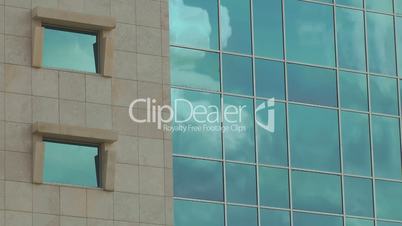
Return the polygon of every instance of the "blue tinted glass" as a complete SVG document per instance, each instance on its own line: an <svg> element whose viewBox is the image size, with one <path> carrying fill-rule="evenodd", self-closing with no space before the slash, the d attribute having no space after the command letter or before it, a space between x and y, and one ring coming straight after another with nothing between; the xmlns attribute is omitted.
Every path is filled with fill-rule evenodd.
<svg viewBox="0 0 402 226"><path fill-rule="evenodd" d="M251 52L251 40L250 17L250 4L249 0L220 0L221 6L221 39L222 49L226 51L243 53L250 54Z"/></svg>
<svg viewBox="0 0 402 226"><path fill-rule="evenodd" d="M261 209L261 226L290 226L290 216L289 212L285 211L274 210L266 209Z"/></svg>
<svg viewBox="0 0 402 226"><path fill-rule="evenodd" d="M220 91L219 64L219 55L215 53L186 49L182 48L170 47L170 65L171 81L172 85L196 88L209 90L216 91Z"/></svg>
<svg viewBox="0 0 402 226"><path fill-rule="evenodd" d="M282 0L254 0L253 4L254 12L254 23L255 55L260 56L283 59L283 47L282 14Z"/></svg>
<svg viewBox="0 0 402 226"><path fill-rule="evenodd" d="M402 56L402 18L400 17L395 17L396 38L398 40L396 40L398 59L398 63L397 61L398 67L398 72L400 77L402 77L402 60L400 56ZM401 7L401 9L400 13L402 13L402 0L399 0L399 3Z"/></svg>
<svg viewBox="0 0 402 226"><path fill-rule="evenodd" d="M402 1L400 0L395 0L395 13L400 14L402 13ZM398 18L397 19L398 21Z"/></svg>
<svg viewBox="0 0 402 226"><path fill-rule="evenodd" d="M369 62L369 68L370 72L392 75L396 75L395 51L394 38L394 34L393 17L391 16L373 13L367 13L367 27ZM377 2L382 4L382 1L372 0L373 2Z"/></svg>
<svg viewBox="0 0 402 226"><path fill-rule="evenodd" d="M369 120L368 115L364 114L355 113L349 112L342 112L342 136L343 156L344 172L350 174L367 176L371 176L371 158L369 126Z"/></svg>
<svg viewBox="0 0 402 226"><path fill-rule="evenodd" d="M284 70L284 66L282 62L278 62L265 60L256 59L255 63L256 83L256 95L259 97L272 98L284 100L285 98L285 93Z"/></svg>
<svg viewBox="0 0 402 226"><path fill-rule="evenodd" d="M292 171L292 183L293 205L295 209L333 213L342 213L341 181L339 176L316 173L303 172L299 171ZM327 225L333 225L331 224L322 224L316 226Z"/></svg>
<svg viewBox="0 0 402 226"><path fill-rule="evenodd" d="M373 112L389 114L398 115L398 97L397 80L395 79L383 77L374 76L370 76L370 81L371 103L371 107Z"/></svg>
<svg viewBox="0 0 402 226"><path fill-rule="evenodd" d="M226 159L231 160L243 161L250 162L255 162L255 153L254 130L254 115L253 100L251 99L236 97L229 96L225 96L224 101L225 113L224 126L227 128L224 132L224 146L226 155Z"/></svg>
<svg viewBox="0 0 402 226"><path fill-rule="evenodd" d="M285 8L286 10L286 34L287 54L288 60L320 65L331 66L335 65L334 29L333 22L333 10L331 6L324 5L295 0L287 0Z"/></svg>
<svg viewBox="0 0 402 226"><path fill-rule="evenodd" d="M374 226L374 222L371 220L358 219L350 218L346 218L346 226Z"/></svg>
<svg viewBox="0 0 402 226"><path fill-rule="evenodd" d="M66 184L92 187L96 187L100 186L100 181L99 168L100 164L98 147L59 143L55 142L47 141L44 144L44 158L43 181L47 183Z"/></svg>
<svg viewBox="0 0 402 226"><path fill-rule="evenodd" d="M390 118L378 116L372 116L373 144L374 153L375 173L376 177L397 179L401 179L401 164L400 143L399 120L394 118Z"/></svg>
<svg viewBox="0 0 402 226"><path fill-rule="evenodd" d="M350 177L344 177L345 201L345 210L346 214L355 216L359 216L372 217L373 215L373 200L372 183L370 179L366 179Z"/></svg>
<svg viewBox="0 0 402 226"><path fill-rule="evenodd" d="M223 55L223 89L225 92L241 94L246 95L253 95L253 86L252 67L252 63L251 58L235 56L233 55Z"/></svg>
<svg viewBox="0 0 402 226"><path fill-rule="evenodd" d="M363 6L363 0L336 0L336 4L339 5L343 5L355 7L362 8Z"/></svg>
<svg viewBox="0 0 402 226"><path fill-rule="evenodd" d="M288 176L288 169L279 169L273 168L261 167L259 168L260 198L260 204L266 206L284 208L289 208L289 199Z"/></svg>
<svg viewBox="0 0 402 226"><path fill-rule="evenodd" d="M292 165L293 167L327 171L336 172L340 171L338 121L338 116L337 111L328 109L309 107L291 104L289 107L289 118L290 140L290 148L292 156Z"/></svg>
<svg viewBox="0 0 402 226"><path fill-rule="evenodd" d="M249 204L256 204L256 170L254 166L245 165L241 164L227 163L226 166L226 180L227 198L228 202L234 203Z"/></svg>
<svg viewBox="0 0 402 226"><path fill-rule="evenodd" d="M187 128L202 128L199 130L196 129L192 130L182 130L178 129L172 132L173 144L173 149L174 153L179 154L191 155L204 157L217 158L221 158L222 156L221 133L219 129L215 130L209 130L204 127L219 128L221 123L220 116L220 96L216 94L211 94L192 91L188 91L177 89L171 89L171 96L175 113L177 116L177 120L173 120L172 124L173 128L177 128L180 126ZM207 114L194 114L194 109L200 109L205 107ZM196 112L202 112L202 110L196 110Z"/></svg>
<svg viewBox="0 0 402 226"><path fill-rule="evenodd" d="M272 119L270 118L269 113L270 109L268 107L268 113L266 108L256 111L256 123L257 121L256 129L256 133L257 137L256 141L259 154L259 162L265 164L287 166L288 162L287 151L287 138L286 121L286 117L285 104L276 102L274 107L272 108L274 111L274 131L269 131L266 126L268 126L272 123ZM268 106L267 101L257 100L257 109L264 106Z"/></svg>
<svg viewBox="0 0 402 226"><path fill-rule="evenodd" d="M49 28L44 28L43 53L42 62L45 67L65 69L96 73L97 71L98 45L96 34L92 34L73 32Z"/></svg>
<svg viewBox="0 0 402 226"><path fill-rule="evenodd" d="M312 214L304 213L294 212L294 226L342 226L343 222L342 217L331 216L323 215Z"/></svg>
<svg viewBox="0 0 402 226"><path fill-rule="evenodd" d="M245 207L237 206L228 206L227 210L228 218L228 226L246 226L244 225L251 226L256 226L258 225L257 216L257 210L254 208Z"/></svg>
<svg viewBox="0 0 402 226"><path fill-rule="evenodd" d="M367 10L371 10L386 12L391 13L393 12L393 0L365 0Z"/></svg>
<svg viewBox="0 0 402 226"><path fill-rule="evenodd" d="M339 62L339 66L343 68L347 68L357 70L365 71L366 67L365 49L364 22L363 11L354 10L343 8L338 7L336 16L337 22L337 34Z"/></svg>
<svg viewBox="0 0 402 226"><path fill-rule="evenodd" d="M224 209L223 205L217 204L188 201L176 200L174 202L174 225L177 226L207 226L205 225L212 226L224 226Z"/></svg>
<svg viewBox="0 0 402 226"><path fill-rule="evenodd" d="M288 92L290 101L294 101L306 103L333 106L337 106L337 96L336 77L336 73L334 70L324 69L312 67L293 64L288 64Z"/></svg>
<svg viewBox="0 0 402 226"><path fill-rule="evenodd" d="M368 98L367 83L367 79L366 75L348 72L339 72L340 93L341 103L341 107L351 109L363 111L368 111Z"/></svg>
<svg viewBox="0 0 402 226"><path fill-rule="evenodd" d="M376 180L376 203L377 217L382 219L386 219L402 221L401 208L402 210L402 183L382 181L380 180ZM387 224L382 224L385 225Z"/></svg>
<svg viewBox="0 0 402 226"><path fill-rule="evenodd" d="M223 201L223 184L222 167L222 163L213 161L199 160L184 158L175 157L173 162L174 184L174 193L175 197L181 197L188 198L209 200L218 201Z"/></svg>
<svg viewBox="0 0 402 226"><path fill-rule="evenodd" d="M377 226L402 226L402 223L390 222L378 221L377 224Z"/></svg>
<svg viewBox="0 0 402 226"><path fill-rule="evenodd" d="M169 20L170 42L173 44L177 44L200 48L218 49L218 0L169 0Z"/></svg>

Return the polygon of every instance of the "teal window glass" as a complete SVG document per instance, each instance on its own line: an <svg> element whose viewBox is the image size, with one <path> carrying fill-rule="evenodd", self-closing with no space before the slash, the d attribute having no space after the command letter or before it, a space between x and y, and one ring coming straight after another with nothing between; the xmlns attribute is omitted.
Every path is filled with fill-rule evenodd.
<svg viewBox="0 0 402 226"><path fill-rule="evenodd" d="M339 71L339 75L341 107L344 108L362 111L368 111L368 96L367 83L367 79L366 75L349 72Z"/></svg>
<svg viewBox="0 0 402 226"><path fill-rule="evenodd" d="M99 148L96 146L90 146L78 144L56 142L54 141L44 141L44 159L43 180L45 183L74 185L89 187L101 187L100 178L100 165Z"/></svg>
<svg viewBox="0 0 402 226"><path fill-rule="evenodd" d="M256 95L259 97L280 99L283 100L285 99L285 92L284 69L284 64L281 62L272 61L257 59L255 60L256 86Z"/></svg>
<svg viewBox="0 0 402 226"><path fill-rule="evenodd" d="M366 67L365 49L364 22L363 12L361 11L343 8L338 7L336 12L337 28L337 33L339 65L342 68L346 68L356 70L365 71Z"/></svg>
<svg viewBox="0 0 402 226"><path fill-rule="evenodd" d="M341 115L342 125L342 136L343 156L344 172L348 174L367 176L371 176L371 158L369 126L369 120L368 115L364 114L348 112L343 111Z"/></svg>
<svg viewBox="0 0 402 226"><path fill-rule="evenodd" d="M236 206L228 206L227 208L228 220L227 226L244 226L246 225L249 226L258 226L257 215L257 209L248 207Z"/></svg>
<svg viewBox="0 0 402 226"><path fill-rule="evenodd" d="M362 8L363 6L363 0L336 0L336 4L338 5L342 5L355 7Z"/></svg>
<svg viewBox="0 0 402 226"><path fill-rule="evenodd" d="M373 13L367 13L367 31L369 63L369 71L374 73L378 73L390 75L395 75L396 73L395 51L394 34L393 17L391 16ZM373 0L373 2L383 3L383 1Z"/></svg>
<svg viewBox="0 0 402 226"><path fill-rule="evenodd" d="M273 225L278 226L290 226L290 216L289 212L285 211L276 210L266 209L261 209L261 226L269 226Z"/></svg>
<svg viewBox="0 0 402 226"><path fill-rule="evenodd" d="M174 200L174 225L177 226L190 226L188 225L195 226L224 226L224 209L223 205L217 204L207 203L188 201L178 200Z"/></svg>
<svg viewBox="0 0 402 226"><path fill-rule="evenodd" d="M288 175L288 169L282 169L263 167L259 167L260 199L260 204L265 206L283 208L289 208L289 198Z"/></svg>
<svg viewBox="0 0 402 226"><path fill-rule="evenodd" d="M181 48L171 47L170 50L170 63L171 81L172 85L202 89L216 91L220 91L220 82L219 73L220 69L219 64L219 56L217 53L213 53L204 51L193 50Z"/></svg>
<svg viewBox="0 0 402 226"><path fill-rule="evenodd" d="M45 27L44 30L43 49L42 58L42 63L44 67L63 69L86 72L97 73L98 61L98 50L97 33L90 33L74 31L49 27Z"/></svg>
<svg viewBox="0 0 402 226"><path fill-rule="evenodd" d="M251 39L250 16L250 4L249 0L239 0L235 1L229 0L220 0L221 20L221 39L222 49L225 51L242 53L247 54L251 54Z"/></svg>
<svg viewBox="0 0 402 226"><path fill-rule="evenodd" d="M281 59L283 59L283 42L282 19L282 0L272 0L268 1L264 0L254 0L253 4L254 12L254 37L255 41L254 45L255 49L255 55L260 56Z"/></svg>
<svg viewBox="0 0 402 226"><path fill-rule="evenodd" d="M323 225L330 226L343 226L343 222L342 217L324 215L310 214L308 213L294 212L294 226L325 226Z"/></svg>
<svg viewBox="0 0 402 226"><path fill-rule="evenodd" d="M223 201L223 184L222 167L222 163L213 161L200 160L185 158L175 157L173 161L174 185L174 193L175 197L189 198L216 201Z"/></svg>
<svg viewBox="0 0 402 226"><path fill-rule="evenodd" d="M402 14L402 1L400 0L395 0L395 13L398 14ZM398 18L397 19L398 21Z"/></svg>
<svg viewBox="0 0 402 226"><path fill-rule="evenodd" d="M273 165L288 166L287 140L286 117L286 113L285 104L277 102L275 102L275 106L273 108L275 115L274 114L275 121L274 119L275 130L272 132L267 130L263 127L257 123L256 126L256 134L257 138L256 141L257 147L259 154L259 162L261 163ZM269 109L266 108L256 111L256 120L260 123L265 126L272 122L269 117ZM257 109L261 106L268 106L267 101L261 100L257 100Z"/></svg>
<svg viewBox="0 0 402 226"><path fill-rule="evenodd" d="M398 56L398 63L397 61L398 68L398 72L400 77L402 77L402 60L400 56L402 56L402 18L400 17L395 17L395 21L396 37L397 41L396 39L397 49L396 49ZM401 4L401 14L402 12L402 1L400 0L399 1L400 6Z"/></svg>
<svg viewBox="0 0 402 226"><path fill-rule="evenodd" d="M170 43L175 44L207 49L218 49L219 44L218 35L218 0L171 0L169 3L169 23Z"/></svg>
<svg viewBox="0 0 402 226"><path fill-rule="evenodd" d="M172 125L174 127L182 126L187 128L204 128L204 126L212 128L219 128L221 123L220 114L220 96L217 94L213 94L177 89L171 89L171 95L172 101L173 105L177 120L173 120ZM221 132L218 130L212 130L203 129L199 130L177 130L172 132L173 150L175 154L189 155L212 158L222 158L222 149ZM195 118L193 112L202 112L202 110L198 110L194 111L195 108L200 109L205 108L207 114L198 114Z"/></svg>
<svg viewBox="0 0 402 226"><path fill-rule="evenodd" d="M223 88L224 92L240 94L247 95L253 95L253 86L252 67L252 63L251 58L231 55L226 55L226 53L223 57Z"/></svg>
<svg viewBox="0 0 402 226"><path fill-rule="evenodd" d="M400 137L399 121L398 119L379 116L372 116L373 146L374 153L375 175L377 177L395 179L401 179L401 170Z"/></svg>
<svg viewBox="0 0 402 226"><path fill-rule="evenodd" d="M375 76L369 76L370 81L371 101L371 107L373 112L387 114L398 115L398 97L397 80L395 79L383 77Z"/></svg>
<svg viewBox="0 0 402 226"><path fill-rule="evenodd" d="M332 6L323 5L296 0L287 0L285 5L286 15L286 32L287 56L288 60L313 64L328 66L335 66L335 54L334 35L333 14L333 10Z"/></svg>
<svg viewBox="0 0 402 226"><path fill-rule="evenodd" d="M373 215L373 200L372 183L370 179L366 179L350 177L344 177L345 201L345 211L347 215L370 217L374 216Z"/></svg>
<svg viewBox="0 0 402 226"><path fill-rule="evenodd" d="M393 222L377 221L377 225L380 226L402 226L402 223Z"/></svg>
<svg viewBox="0 0 402 226"><path fill-rule="evenodd" d="M338 115L336 110L303 106L299 105L290 104L289 109L290 148L292 159L291 165L293 167L335 172L340 172L340 160L338 126Z"/></svg>
<svg viewBox="0 0 402 226"><path fill-rule="evenodd" d="M226 112L226 116L224 120L224 126L228 129L223 133L224 139L224 146L226 155L226 159L230 160L250 162L255 162L255 153L254 130L254 114L253 101L252 99L229 96L224 96L224 107ZM242 109L240 114L230 114L236 111L239 112L241 111L235 109Z"/></svg>
<svg viewBox="0 0 402 226"><path fill-rule="evenodd" d="M339 176L297 171L292 171L292 185L293 203L293 207L296 209L302 210L341 214L342 212L341 180ZM322 225L333 225L331 224L319 224Z"/></svg>
<svg viewBox="0 0 402 226"><path fill-rule="evenodd" d="M231 203L250 204L256 204L256 200L257 196L256 191L256 170L254 166L247 165L241 164L230 163L226 163L226 183L227 201Z"/></svg>
<svg viewBox="0 0 402 226"><path fill-rule="evenodd" d="M402 210L402 183L384 181L380 180L376 180L376 205L377 217L383 219L395 220L402 221L401 208Z"/></svg>
<svg viewBox="0 0 402 226"><path fill-rule="evenodd" d="M346 218L346 226L374 226L374 222L371 220L360 219L350 218Z"/></svg>
<svg viewBox="0 0 402 226"><path fill-rule="evenodd" d="M292 64L288 64L288 93L290 101L294 101L306 103L323 105L332 106L337 106L337 93L336 76L336 72L333 70L319 68Z"/></svg>
<svg viewBox="0 0 402 226"><path fill-rule="evenodd" d="M371 10L379 11L383 12L392 13L393 11L393 0L365 0L366 5L366 9Z"/></svg>

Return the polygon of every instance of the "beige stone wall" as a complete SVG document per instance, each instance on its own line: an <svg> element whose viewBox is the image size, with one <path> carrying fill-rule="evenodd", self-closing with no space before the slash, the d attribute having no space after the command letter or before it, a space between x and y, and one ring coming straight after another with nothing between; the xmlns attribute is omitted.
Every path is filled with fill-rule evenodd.
<svg viewBox="0 0 402 226"><path fill-rule="evenodd" d="M170 135L156 129L156 125L144 124L136 124L130 121L128 114L128 107L131 101L138 97L151 97L165 103L169 103L168 42L168 11L167 0L0 0L0 226L83 226L139 226L172 225L172 164ZM32 184L32 137L31 128L34 121L38 121L116 130L119 134L119 138L115 146L117 153L115 192L62 186ZM114 34L114 73L112 78L73 72L31 68L31 40L32 28L31 9L37 6L55 8L99 15L114 16L118 22ZM145 110L140 108L135 110L139 114L145 114Z"/></svg>

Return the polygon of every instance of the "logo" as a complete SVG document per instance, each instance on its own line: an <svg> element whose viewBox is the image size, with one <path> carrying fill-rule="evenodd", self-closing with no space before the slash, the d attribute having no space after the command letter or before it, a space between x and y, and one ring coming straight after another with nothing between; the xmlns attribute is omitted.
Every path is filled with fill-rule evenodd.
<svg viewBox="0 0 402 226"><path fill-rule="evenodd" d="M276 132L275 131L275 111L274 106L275 108L275 99L273 98L271 98L257 106L255 112L257 116L258 111L259 112L261 112L266 111L267 117L268 119L266 124L262 123L258 117L256 117L256 124L266 130L272 133Z"/></svg>

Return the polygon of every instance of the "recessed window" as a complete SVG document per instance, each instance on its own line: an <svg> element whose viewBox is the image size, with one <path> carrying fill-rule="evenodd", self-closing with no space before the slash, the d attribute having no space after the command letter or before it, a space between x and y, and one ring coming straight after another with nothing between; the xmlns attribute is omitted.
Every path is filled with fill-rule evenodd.
<svg viewBox="0 0 402 226"><path fill-rule="evenodd" d="M43 66L45 67L78 71L96 73L98 72L98 41L97 32L91 32L75 31L66 29L44 26L43 53Z"/></svg>
<svg viewBox="0 0 402 226"><path fill-rule="evenodd" d="M85 145L46 140L44 142L44 162L43 181L46 183L78 185L78 186L93 187L101 187L100 178L100 156L99 147L94 145Z"/></svg>

